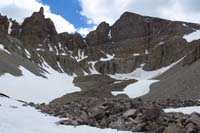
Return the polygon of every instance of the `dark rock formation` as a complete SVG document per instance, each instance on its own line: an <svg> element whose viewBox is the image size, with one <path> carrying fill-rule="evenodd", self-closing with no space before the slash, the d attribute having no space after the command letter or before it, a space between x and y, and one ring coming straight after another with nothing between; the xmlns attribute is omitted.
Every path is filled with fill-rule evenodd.
<svg viewBox="0 0 200 133"><path fill-rule="evenodd" d="M22 30L20 35L20 39L23 41L24 45L29 45L31 47L35 47L40 44L44 44L45 43L44 40L47 40L46 44L47 43L56 43L56 39L55 38L57 34L55 27L51 19L45 19L43 12L44 9L42 7L39 12L34 12L31 17L25 19L22 25Z"/></svg>
<svg viewBox="0 0 200 133"><path fill-rule="evenodd" d="M20 33L21 25L17 22L14 20L9 20L12 22L11 31L10 35L16 38L19 38L20 37Z"/></svg>
<svg viewBox="0 0 200 133"><path fill-rule="evenodd" d="M102 22L97 28L96 30L91 32L86 36L86 40L89 46L93 46L98 45L105 43L109 41L109 28L110 30L109 24L105 23L107 22Z"/></svg>
<svg viewBox="0 0 200 133"><path fill-rule="evenodd" d="M60 43L65 46L70 50L79 49L77 48L82 49L86 48L87 45L85 41L84 43L84 40L80 34L78 33L73 34L69 34L65 32L66 33L62 33L58 34L58 38Z"/></svg>
<svg viewBox="0 0 200 133"><path fill-rule="evenodd" d="M1 16L1 13L0 16L0 33L7 34L8 34L9 21L7 17L8 16Z"/></svg>

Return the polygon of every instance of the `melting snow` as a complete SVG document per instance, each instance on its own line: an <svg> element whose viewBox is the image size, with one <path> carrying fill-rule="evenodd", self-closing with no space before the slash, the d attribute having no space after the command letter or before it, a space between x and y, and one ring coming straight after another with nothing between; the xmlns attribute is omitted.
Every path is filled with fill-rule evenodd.
<svg viewBox="0 0 200 133"><path fill-rule="evenodd" d="M195 40L199 40L200 38L200 30L197 30L187 35L185 35L182 37L188 41L186 42L191 42Z"/></svg>
<svg viewBox="0 0 200 133"><path fill-rule="evenodd" d="M9 54L12 54L7 50L5 49L3 44L0 44L0 50L1 50Z"/></svg>
<svg viewBox="0 0 200 133"><path fill-rule="evenodd" d="M48 78L45 78L37 76L30 72L26 69L24 67L20 66L20 70L22 71L23 76L17 77L14 76L6 73L6 74L0 77L0 92L5 94L11 97L28 102L32 102L43 103L43 102L47 103L56 98L63 96L64 94L76 92L80 91L80 88L74 86L73 81L73 77L68 75L64 73L60 73L56 71L49 66L48 65L44 65L48 69L45 69L49 72L44 75Z"/></svg>
<svg viewBox="0 0 200 133"><path fill-rule="evenodd" d="M55 123L62 119L41 113L35 109L31 107L27 106L23 106L22 103L18 102L14 100L2 97L0 97L0 105L1 103L0 110L0 132L3 133L87 133L89 132L94 133L92 132L101 133L127 133L129 132L121 131L122 132L112 129L99 129L94 127L84 126L78 126L76 127L72 126L68 126L58 125Z"/></svg>
<svg viewBox="0 0 200 133"><path fill-rule="evenodd" d="M189 107L185 107L177 108L172 108L164 109L165 112L181 112L185 114L190 114L194 112L200 113L200 106L193 106Z"/></svg>

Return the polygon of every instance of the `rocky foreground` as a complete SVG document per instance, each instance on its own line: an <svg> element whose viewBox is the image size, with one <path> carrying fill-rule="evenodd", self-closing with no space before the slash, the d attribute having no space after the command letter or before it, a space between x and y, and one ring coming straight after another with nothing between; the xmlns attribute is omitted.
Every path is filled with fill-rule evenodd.
<svg viewBox="0 0 200 133"><path fill-rule="evenodd" d="M170 99L161 102L157 101L158 102L143 101L140 99L101 99L90 98L86 99L80 99L76 101L69 102L63 105L55 104L52 103L48 105L43 104L37 105L33 104L31 105L35 107L45 113L62 118L66 118L66 120L59 121L58 123L64 125L72 125L76 126L81 125L87 125L96 127L101 128L111 128L121 130L131 131L136 132L153 132L158 133L162 132L167 133L199 133L200 129L200 114L196 113L189 114L177 113L166 113L162 110L165 108L174 107L199 106L200 106L200 101L190 100L170 100Z"/></svg>

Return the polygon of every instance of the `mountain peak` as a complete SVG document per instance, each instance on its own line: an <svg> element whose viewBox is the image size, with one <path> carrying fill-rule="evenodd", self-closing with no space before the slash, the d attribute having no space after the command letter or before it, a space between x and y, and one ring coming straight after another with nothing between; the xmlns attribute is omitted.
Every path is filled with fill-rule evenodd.
<svg viewBox="0 0 200 133"><path fill-rule="evenodd" d="M141 17L143 15L139 15L139 14L126 11L121 15L120 19L121 18L128 17L132 16L131 17L135 16L136 17Z"/></svg>
<svg viewBox="0 0 200 133"><path fill-rule="evenodd" d="M39 12L43 14L44 14L44 8L42 7L41 6Z"/></svg>
<svg viewBox="0 0 200 133"><path fill-rule="evenodd" d="M38 12L34 12L31 17L35 17L39 19L44 19L45 18L44 13L44 8L42 6Z"/></svg>

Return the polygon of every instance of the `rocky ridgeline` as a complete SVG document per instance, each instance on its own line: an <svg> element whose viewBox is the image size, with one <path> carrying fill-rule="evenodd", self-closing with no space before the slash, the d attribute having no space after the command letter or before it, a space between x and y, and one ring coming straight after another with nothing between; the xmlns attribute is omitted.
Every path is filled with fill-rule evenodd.
<svg viewBox="0 0 200 133"><path fill-rule="evenodd" d="M57 122L63 125L72 125L76 126L81 125L88 125L101 128L111 128L121 130L133 131L144 132L154 132L158 133L162 132L167 133L194 133L200 131L200 114L196 113L193 113L189 115L184 114L180 113L165 113L162 108L170 107L189 106L200 105L200 101L184 100L186 101L180 100L181 101L175 100L168 100L162 103L142 101L141 99L117 99L113 100L109 99L100 99L90 98L86 99L81 99L78 101L73 101L61 106L59 104L41 105L32 105L43 112L55 116L68 119Z"/></svg>
<svg viewBox="0 0 200 133"><path fill-rule="evenodd" d="M0 16L0 31L4 36L5 40L0 42L5 45L6 49L12 53L15 52L38 65L42 65L45 61L53 68L58 71L67 73L70 75L75 74L79 76L84 75L84 72L91 73L91 69L92 65L91 61L95 61L94 68L100 73L104 74L127 73L131 72L142 64L145 64L144 69L147 70L154 70L170 64L185 56L189 56L185 62L185 64L189 64L199 58L199 52L195 52L194 49L198 49L197 44L191 43L191 46L188 46L188 42L182 38L185 35L192 32L196 29L200 29L200 25L196 24L183 22L171 21L154 17L142 16L134 13L126 12L111 26L105 22L103 22L97 26L96 30L92 31L84 38L78 33L70 34L66 32L64 33L57 33L54 25L51 19L45 18L43 7L38 12L34 12L30 17L26 18L21 25L14 20L9 19L5 16ZM27 49L22 52L15 51L14 47L16 43L20 43L19 48L22 49ZM113 59L105 61L100 61L101 58L106 58L108 54L113 55ZM30 56L27 56L27 50Z"/></svg>

